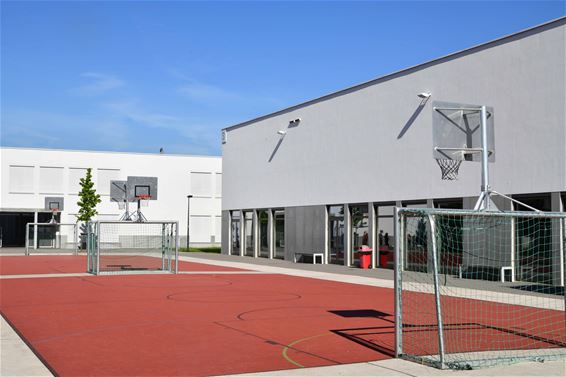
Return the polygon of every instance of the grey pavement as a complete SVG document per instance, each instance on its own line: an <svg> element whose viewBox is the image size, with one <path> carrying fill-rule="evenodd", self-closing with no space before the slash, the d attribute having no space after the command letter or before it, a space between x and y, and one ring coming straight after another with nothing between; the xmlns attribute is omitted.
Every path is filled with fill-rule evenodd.
<svg viewBox="0 0 566 377"><path fill-rule="evenodd" d="M521 376L566 376L566 361L529 362L511 365L466 371L440 370L400 359L393 359L380 361L313 368L306 368L238 375L237 376L399 376ZM241 268L262 273L277 273L374 286L393 287L393 271L384 269L362 270L336 265L323 265L297 264L290 262L257 258L247 258L205 253L183 253L179 259L183 260L206 263L222 266ZM2 317L0 325L0 376L52 376L49 371L19 337Z"/></svg>

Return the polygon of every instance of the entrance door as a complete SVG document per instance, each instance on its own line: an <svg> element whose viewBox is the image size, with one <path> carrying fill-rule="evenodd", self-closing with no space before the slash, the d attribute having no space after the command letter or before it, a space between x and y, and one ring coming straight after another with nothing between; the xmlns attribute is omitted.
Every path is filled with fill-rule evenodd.
<svg viewBox="0 0 566 377"><path fill-rule="evenodd" d="M334 264L344 264L344 206L328 206L329 232L329 263Z"/></svg>
<svg viewBox="0 0 566 377"><path fill-rule="evenodd" d="M231 255L240 255L240 211L232 211L231 214Z"/></svg>
<svg viewBox="0 0 566 377"><path fill-rule="evenodd" d="M268 211L264 210L258 211L259 227L259 247L260 245L259 254L260 257L269 258L269 220Z"/></svg>
<svg viewBox="0 0 566 377"><path fill-rule="evenodd" d="M34 223L34 213L30 212L2 212L0 215L0 232L2 239L2 247L25 247L25 241L26 223Z"/></svg>
<svg viewBox="0 0 566 377"><path fill-rule="evenodd" d="M243 216L244 222L244 232L245 238L244 247L245 245L244 255L254 257L254 251L255 243L254 234L253 211L245 211Z"/></svg>
<svg viewBox="0 0 566 377"><path fill-rule="evenodd" d="M279 210L274 210L275 234L275 246L274 250L275 254L274 257L278 259L285 259L285 213L283 209Z"/></svg>
<svg viewBox="0 0 566 377"><path fill-rule="evenodd" d="M351 253L352 251L351 260L352 266L359 266L360 264L359 252L358 251L362 245L368 246L369 238L369 213L367 204L362 204L358 205L350 205L351 221L351 244Z"/></svg>

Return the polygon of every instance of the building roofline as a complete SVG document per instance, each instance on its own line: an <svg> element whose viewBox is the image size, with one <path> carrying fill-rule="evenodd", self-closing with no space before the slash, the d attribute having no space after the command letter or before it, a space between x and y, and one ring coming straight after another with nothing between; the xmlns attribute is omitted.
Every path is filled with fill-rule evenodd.
<svg viewBox="0 0 566 377"><path fill-rule="evenodd" d="M19 150L25 150L48 151L66 152L87 153L97 153L118 154L137 155L152 156L175 157L184 157L207 158L220 158L223 156L217 155L203 155L181 154L174 154L147 152L130 152L122 151L100 150L88 150L70 149L54 148L32 147L22 147L4 146L0 146L0 150L6 149Z"/></svg>
<svg viewBox="0 0 566 377"><path fill-rule="evenodd" d="M280 115L320 102L324 101L366 88L367 87L418 71L426 68L452 60L474 53L519 39L551 29L564 25L566 22L566 17L561 17L499 38L455 52L435 59L393 72L365 82L310 100L258 117L224 128L225 131L229 131Z"/></svg>

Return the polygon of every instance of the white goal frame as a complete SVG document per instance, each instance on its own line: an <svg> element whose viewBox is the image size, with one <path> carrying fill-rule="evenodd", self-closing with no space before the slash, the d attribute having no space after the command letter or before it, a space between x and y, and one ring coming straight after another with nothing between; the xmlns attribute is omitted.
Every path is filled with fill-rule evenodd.
<svg viewBox="0 0 566 377"><path fill-rule="evenodd" d="M105 275L151 273L178 273L179 253L179 225L177 221L146 221L142 222L124 221L94 221L87 223L87 235L86 239L87 253L87 272L97 275ZM132 228L134 233L128 233L128 237L146 237L149 235L139 234L135 233L135 227L161 226L161 241L159 247L152 246L150 249L155 251L149 253L141 251L144 248L136 248L136 245L130 246L119 245L113 252L113 247L105 247L102 241L105 238L104 229L113 225L117 228ZM161 258L161 268L149 270L137 269L108 271L101 267L101 252L106 256L116 256L120 255L133 257L143 255ZM148 237L159 237L159 235L153 234ZM126 252L116 252L119 250L126 250ZM120 234L115 235L119 238Z"/></svg>
<svg viewBox="0 0 566 377"><path fill-rule="evenodd" d="M469 299L478 302L490 302L551 310L564 312L566 305L564 296L538 298L529 304L521 292L500 294L496 291L484 290L478 286L474 287L474 280L462 282L459 286L446 286L446 272L441 274L439 264L441 247L439 234L436 229L437 223L436 216L446 215L495 218L505 219L509 232L501 232L509 238L511 253L515 253L516 219L552 219L554 232L552 236L554 251L559 254L560 282L550 286L557 288L564 287L564 272L566 268L566 212L507 212L426 208L422 209L396 207L395 212L395 341L395 356L443 369L469 369L494 365L536 360L540 361L566 358L566 338L549 352L539 349L510 349L502 348L501 353L489 349L484 352L462 353L447 352L445 342L446 331L454 330L448 324L444 324L443 311L447 310L444 306L450 298ZM429 236L426 242L427 261L426 272L411 267L408 255L412 249L407 240L407 218L417 218L424 219ZM436 332L438 353L433 355L415 354L406 351L403 336L404 332L419 326L433 328L430 337ZM403 312L419 315L420 310L413 301L411 308L404 308L403 293L408 294L428 294L427 303L435 303L434 325L404 323ZM503 278L499 281L490 281L489 284L514 284L515 277L513 272L510 283ZM486 240L490 237L489 232L481 231ZM451 278L461 278L461 272ZM487 240L485 246L489 248ZM500 274L504 274L503 267ZM514 265L508 268L515 269Z"/></svg>
<svg viewBox="0 0 566 377"><path fill-rule="evenodd" d="M30 255L38 250L45 249L52 249L59 250L58 254L63 253L71 253L74 255L78 255L79 243L79 225L76 223L27 223L25 235L26 239L25 246L25 255ZM42 240L39 235L40 228L48 229L52 229L50 233L53 235L49 245L42 245ZM66 232L66 234L62 234L61 229L62 228L70 228L70 232Z"/></svg>

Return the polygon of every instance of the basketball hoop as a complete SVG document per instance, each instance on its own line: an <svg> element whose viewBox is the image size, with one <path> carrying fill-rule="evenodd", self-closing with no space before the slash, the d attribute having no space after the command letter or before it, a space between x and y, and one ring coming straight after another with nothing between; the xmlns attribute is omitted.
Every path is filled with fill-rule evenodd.
<svg viewBox="0 0 566 377"><path fill-rule="evenodd" d="M441 159L437 158L436 161L441 169L441 180L457 180L459 168L463 160Z"/></svg>
<svg viewBox="0 0 566 377"><path fill-rule="evenodd" d="M142 207L148 207L149 201L150 199L151 201L151 195L139 195L136 197L138 201Z"/></svg>

